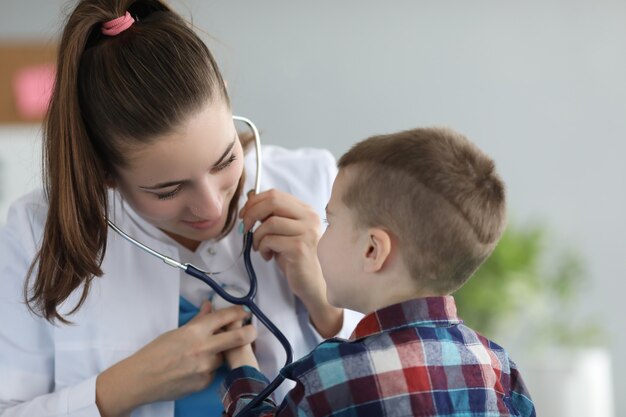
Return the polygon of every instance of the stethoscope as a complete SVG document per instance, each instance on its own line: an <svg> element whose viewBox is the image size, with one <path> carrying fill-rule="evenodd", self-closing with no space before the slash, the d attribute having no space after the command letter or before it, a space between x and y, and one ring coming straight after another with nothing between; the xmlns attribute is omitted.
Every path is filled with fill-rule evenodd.
<svg viewBox="0 0 626 417"><path fill-rule="evenodd" d="M283 334L267 317L254 302L257 286L257 278L251 262L250 253L253 241L253 234L251 230L246 233L243 238L243 254L244 264L249 280L249 289L246 295L239 297L234 296L229 293L217 282L210 276L210 272L204 271L189 263L182 263L164 255L150 248L136 240L117 227L111 220L107 219L108 226L134 245L172 267L177 268L209 285L211 289L229 303L246 306L250 311L280 342L285 350L286 356L285 366L289 365L293 358L291 345ZM255 193L260 193L261 164L262 165L259 133L256 127L249 119L238 116L233 116L234 120L245 123L253 132L255 145L257 164L256 168ZM243 416L270 395L283 381L284 377L279 373L271 383L239 412L236 416Z"/></svg>

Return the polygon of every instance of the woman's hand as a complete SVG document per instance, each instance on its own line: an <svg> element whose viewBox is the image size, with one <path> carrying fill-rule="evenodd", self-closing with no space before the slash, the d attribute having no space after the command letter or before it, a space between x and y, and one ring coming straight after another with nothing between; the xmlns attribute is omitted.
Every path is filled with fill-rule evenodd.
<svg viewBox="0 0 626 417"><path fill-rule="evenodd" d="M333 337L340 329L343 322L343 310L329 305L326 296L326 286L318 260L316 250L320 235L320 218L313 209L290 194L273 189L257 194L249 193L247 202L239 214L244 222L244 231L249 231L258 220L262 223L254 232L253 248L258 251L264 259L268 261L274 257L287 280L292 292L303 302L309 313L312 323L323 337Z"/></svg>
<svg viewBox="0 0 626 417"><path fill-rule="evenodd" d="M240 327L225 331L222 329L234 322L239 322L249 315L240 307L231 307L212 312L210 303L206 302L195 317L182 327L163 334L131 356L104 371L98 376L96 384L96 402L102 417L126 416L135 408L141 405L158 401L173 400L205 388L212 382L215 372L223 362L223 351L251 343L256 338L256 330L251 326Z"/></svg>

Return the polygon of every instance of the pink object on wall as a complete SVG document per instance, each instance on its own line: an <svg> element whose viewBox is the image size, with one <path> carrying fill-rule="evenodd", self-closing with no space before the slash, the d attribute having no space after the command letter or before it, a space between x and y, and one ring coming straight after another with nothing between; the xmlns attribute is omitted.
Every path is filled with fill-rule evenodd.
<svg viewBox="0 0 626 417"><path fill-rule="evenodd" d="M49 104L55 77L55 67L52 63L43 65L31 66L23 68L16 72L13 80L16 108L18 114L25 119L41 119L45 114Z"/></svg>

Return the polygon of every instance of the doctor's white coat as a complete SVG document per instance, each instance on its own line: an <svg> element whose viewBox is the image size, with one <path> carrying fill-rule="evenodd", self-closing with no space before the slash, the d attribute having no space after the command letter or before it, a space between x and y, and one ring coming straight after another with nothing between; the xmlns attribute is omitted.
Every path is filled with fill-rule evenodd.
<svg viewBox="0 0 626 417"><path fill-rule="evenodd" d="M95 381L98 374L115 363L129 356L161 334L177 327L180 294L199 305L210 291L206 285L142 252L110 230L102 277L94 279L88 298L79 311L68 317L73 325L53 325L29 312L23 302L24 278L40 242L47 208L42 191L36 191L15 202L10 211L6 225L0 234L0 416L42 417L47 416L99 416L95 401ZM170 257L191 263L205 270L228 270L217 276L222 283L247 287L247 278L241 261L234 263L241 251L242 237L236 230L222 240L205 242L193 253L183 248L137 215L115 192L111 192L111 216L120 228L143 243ZM336 171L334 159L329 152L311 149L292 151L270 146L263 146L262 190L274 188L289 192L310 205L322 216ZM293 346L295 359L307 354L321 339L309 322L307 311L293 295L274 261L266 262L255 251L251 257L259 280L256 302L265 313L284 333ZM285 361L282 347L264 327L259 324L256 351L262 370L271 380ZM173 401L145 405L135 410L133 416L173 416ZM346 310L343 329L338 336L347 338L361 315ZM253 188L255 166L254 151L246 156L246 190ZM80 290L60 307L61 312L69 312L76 304ZM277 394L280 399L290 386L284 382Z"/></svg>

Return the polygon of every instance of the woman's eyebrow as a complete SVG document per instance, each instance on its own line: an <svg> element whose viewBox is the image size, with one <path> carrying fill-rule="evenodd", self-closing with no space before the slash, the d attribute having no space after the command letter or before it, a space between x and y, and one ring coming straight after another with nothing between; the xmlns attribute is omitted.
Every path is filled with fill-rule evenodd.
<svg viewBox="0 0 626 417"><path fill-rule="evenodd" d="M170 187L176 185L184 184L189 182L189 180L172 180L174 181L169 181L155 184L150 186L139 186L139 188L150 191ZM214 164L213 167L219 166L222 162L229 154L232 150L238 137L236 133L233 141L229 144L226 150Z"/></svg>
<svg viewBox="0 0 626 417"><path fill-rule="evenodd" d="M183 184L189 182L188 180L173 180L175 181L170 181L156 184L151 186L139 186L140 189L151 191L169 187L171 186Z"/></svg>
<svg viewBox="0 0 626 417"><path fill-rule="evenodd" d="M233 140L222 155L220 157L217 162L213 165L215 167L219 165L228 155L232 150L238 137L236 133L235 132L235 136Z"/></svg>

